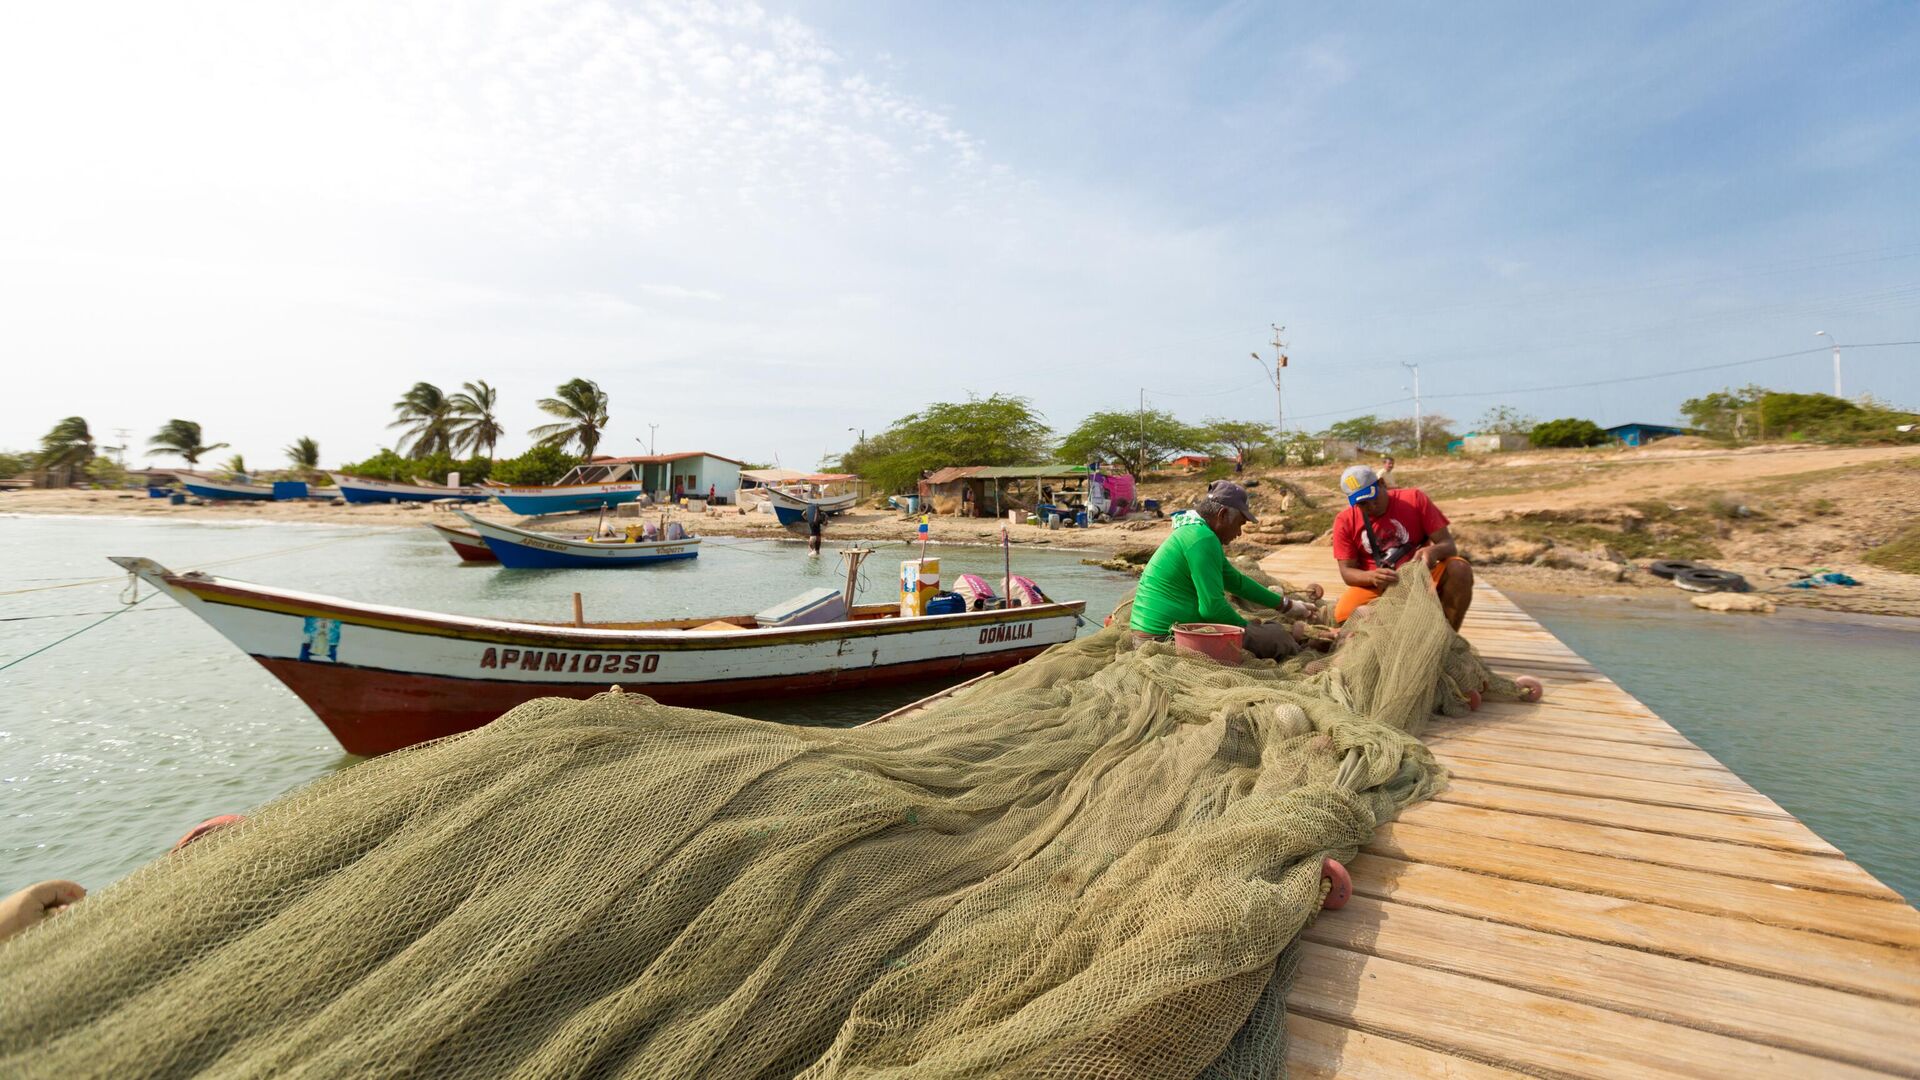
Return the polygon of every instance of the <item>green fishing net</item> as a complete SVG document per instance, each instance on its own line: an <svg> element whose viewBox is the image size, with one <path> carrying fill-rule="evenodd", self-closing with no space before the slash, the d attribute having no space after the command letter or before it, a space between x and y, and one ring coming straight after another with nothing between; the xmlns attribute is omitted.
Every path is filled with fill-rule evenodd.
<svg viewBox="0 0 1920 1080"><path fill-rule="evenodd" d="M634 693L528 703L482 729L371 760L314 783L143 869L0 949L0 1073L9 1075L578 1075L648 1077L1271 1076L1284 1074L1284 1001L1296 936L1321 907L1323 857L1350 859L1378 825L1445 782L1414 732L1486 669L1445 623L1425 575L1410 575L1320 671L1300 659L1227 667L1111 629L1063 646L916 714L853 730L806 728L658 705Z"/></svg>

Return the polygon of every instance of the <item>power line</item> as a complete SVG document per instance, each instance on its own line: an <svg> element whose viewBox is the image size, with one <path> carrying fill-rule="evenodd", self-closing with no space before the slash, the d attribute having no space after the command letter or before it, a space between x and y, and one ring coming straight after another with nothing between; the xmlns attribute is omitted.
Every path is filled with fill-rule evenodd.
<svg viewBox="0 0 1920 1080"><path fill-rule="evenodd" d="M1505 395L1591 387L1651 380L1706 371L1724 369L1827 352L1827 347L1821 346L1815 348L1688 368L1676 369L1650 374L1554 385L1489 391L1475 391L1425 395L1434 398L1492 397ZM1847 344L1845 348L1854 349L1920 345L1920 340Z"/></svg>

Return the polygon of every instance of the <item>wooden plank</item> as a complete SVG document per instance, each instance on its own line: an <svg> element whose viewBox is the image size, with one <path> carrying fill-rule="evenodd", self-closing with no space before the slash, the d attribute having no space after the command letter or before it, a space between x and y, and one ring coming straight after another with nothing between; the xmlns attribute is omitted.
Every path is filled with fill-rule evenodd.
<svg viewBox="0 0 1920 1080"><path fill-rule="evenodd" d="M1387 1037L1419 1041L1455 1053L1526 1071L1573 1077L1682 1078L1864 1078L1877 1074L1852 1065L1570 1001L1411 964L1307 942L1288 1007L1316 1019L1351 1022L1356 1028Z"/></svg>
<svg viewBox="0 0 1920 1080"><path fill-rule="evenodd" d="M1527 788L1454 778L1436 798L1440 801L1638 829L1643 831L1713 839L1839 857L1843 853L1797 822L1780 818L1667 806L1655 806L1638 802Z"/></svg>
<svg viewBox="0 0 1920 1080"><path fill-rule="evenodd" d="M1912 1052L1911 1035L1920 1029L1920 1005L1872 999L1840 991L1791 983L1765 976L1357 895L1343 910L1320 917L1303 935L1309 941L1439 970L1866 1067L1908 1074L1920 1061Z"/></svg>
<svg viewBox="0 0 1920 1080"><path fill-rule="evenodd" d="M1411 808L1401 815L1400 822L1473 835L1697 870L1760 881L1890 900L1905 906L1900 895L1845 858L1702 839L1443 802L1428 802Z"/></svg>
<svg viewBox="0 0 1920 1080"><path fill-rule="evenodd" d="M1773 925L1910 948L1920 947L1920 913L1905 904L1759 881L1506 840L1491 839L1399 821L1380 828L1364 850L1376 854L1695 911L1744 918Z"/></svg>
<svg viewBox="0 0 1920 1080"><path fill-rule="evenodd" d="M1554 769L1565 772L1657 782L1730 792L1752 793L1753 789L1725 768L1691 767L1623 761L1608 757L1564 751L1505 746L1497 743L1458 743L1447 741L1433 747L1436 756L1449 763L1455 760L1475 760Z"/></svg>
<svg viewBox="0 0 1920 1080"><path fill-rule="evenodd" d="M1699 788L1684 784L1582 773L1569 773L1551 768L1463 758L1442 758L1453 776L1556 791L1644 802L1649 804L1698 808L1794 820L1791 815L1759 793Z"/></svg>
<svg viewBox="0 0 1920 1080"><path fill-rule="evenodd" d="M1531 732L1510 726L1456 726L1429 730L1425 740L1437 750L1442 745L1450 749L1481 746L1510 747L1521 750L1544 750L1606 757L1615 760L1725 770L1711 754L1697 748L1656 746L1620 739L1595 739L1582 735L1561 735Z"/></svg>
<svg viewBox="0 0 1920 1080"><path fill-rule="evenodd" d="M1522 1074L1326 1022L1289 1011L1286 1021L1288 1038L1287 1071L1291 1080L1318 1080L1323 1077L1344 1080L1509 1080Z"/></svg>
<svg viewBox="0 0 1920 1080"><path fill-rule="evenodd" d="M1434 720L1427 730L1429 738L1441 734L1516 731L1551 737L1563 737L1688 749L1700 749L1683 736L1668 729L1643 728L1635 729L1595 724L1588 720L1568 720L1569 713L1543 711L1536 714L1505 712L1491 714L1485 705L1480 711L1461 718L1444 717Z"/></svg>
<svg viewBox="0 0 1920 1080"><path fill-rule="evenodd" d="M1349 867L1356 893L1557 934L1715 964L1861 994L1920 1004L1920 957L1908 950L1594 894L1373 855L1361 855Z"/></svg>

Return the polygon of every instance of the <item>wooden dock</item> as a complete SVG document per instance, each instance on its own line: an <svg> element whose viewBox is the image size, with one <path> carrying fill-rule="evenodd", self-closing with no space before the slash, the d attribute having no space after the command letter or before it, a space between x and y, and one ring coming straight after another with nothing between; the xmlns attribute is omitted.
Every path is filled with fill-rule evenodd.
<svg viewBox="0 0 1920 1080"><path fill-rule="evenodd" d="M1288 1005L1293 1077L1797 1077L1920 1076L1920 912L1627 694L1494 589L1481 586L1463 631L1498 671L1540 676L1548 691L1539 705L1500 704L1430 729L1425 738L1452 775L1450 789L1381 829L1351 868L1356 896L1343 910L1323 914L1306 933L1306 955ZM1289 582L1339 588L1329 548L1300 546L1270 555L1262 567Z"/></svg>

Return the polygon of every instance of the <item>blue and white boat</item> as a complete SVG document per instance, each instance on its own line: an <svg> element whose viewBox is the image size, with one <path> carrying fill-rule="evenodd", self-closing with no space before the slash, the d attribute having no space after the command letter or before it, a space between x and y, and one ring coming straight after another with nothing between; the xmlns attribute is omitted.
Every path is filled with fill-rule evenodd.
<svg viewBox="0 0 1920 1080"><path fill-rule="evenodd" d="M577 466L554 484L537 486L489 484L487 490L505 506L522 517L596 510L642 499L647 495L646 486L629 461L609 464Z"/></svg>
<svg viewBox="0 0 1920 1080"><path fill-rule="evenodd" d="M836 515L852 509L857 500L857 493L852 492L836 495L811 495L785 488L772 487L765 489L768 501L777 520L784 526L796 526L804 524L806 511L811 506L818 506L824 515Z"/></svg>
<svg viewBox="0 0 1920 1080"><path fill-rule="evenodd" d="M427 502L449 499L466 502L482 502L492 497L489 490L479 486L452 487L420 483L401 483L358 477L337 473L329 473L343 498L349 503L382 503L418 501Z"/></svg>
<svg viewBox="0 0 1920 1080"><path fill-rule="evenodd" d="M454 510L483 540L504 568L553 569L620 568L697 558L700 538L686 535L660 540L631 540L624 538L569 537L523 529L481 519L461 510ZM667 528L670 535L681 528L676 522Z"/></svg>
<svg viewBox="0 0 1920 1080"><path fill-rule="evenodd" d="M206 474L183 470L173 470L173 474L189 494L207 500L271 500L275 498L274 488L270 485L257 484L248 481L243 477L235 479L222 479Z"/></svg>

